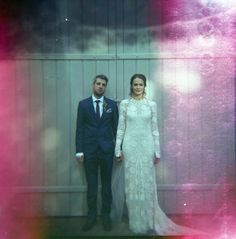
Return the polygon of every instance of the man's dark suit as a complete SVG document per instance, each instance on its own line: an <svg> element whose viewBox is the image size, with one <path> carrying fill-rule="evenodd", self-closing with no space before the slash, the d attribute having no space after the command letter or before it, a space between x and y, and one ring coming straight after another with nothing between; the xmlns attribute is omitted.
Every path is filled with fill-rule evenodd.
<svg viewBox="0 0 236 239"><path fill-rule="evenodd" d="M86 99L79 102L77 118L76 141L76 152L84 152L84 165L88 188L87 194L88 212L88 218L93 219L97 217L97 202L98 180L98 166L100 165L102 189L102 208L101 215L103 219L109 219L112 199L111 190L111 177L113 161L115 140L118 121L118 108L116 102L104 97L103 110L102 117L99 119L96 118L92 97Z"/></svg>

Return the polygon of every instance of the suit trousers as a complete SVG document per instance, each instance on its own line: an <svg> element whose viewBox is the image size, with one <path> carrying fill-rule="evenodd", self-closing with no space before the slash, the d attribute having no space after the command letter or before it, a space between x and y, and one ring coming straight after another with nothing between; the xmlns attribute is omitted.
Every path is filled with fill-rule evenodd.
<svg viewBox="0 0 236 239"><path fill-rule="evenodd" d="M100 166L101 183L102 187L101 192L102 204L101 215L104 220L109 220L110 218L111 205L112 201L111 183L112 173L113 157L114 153L104 153L100 148L93 154L89 155L85 155L84 161L84 165L87 183L87 195L88 217L90 219L95 219L97 216L97 206L98 184L98 170Z"/></svg>

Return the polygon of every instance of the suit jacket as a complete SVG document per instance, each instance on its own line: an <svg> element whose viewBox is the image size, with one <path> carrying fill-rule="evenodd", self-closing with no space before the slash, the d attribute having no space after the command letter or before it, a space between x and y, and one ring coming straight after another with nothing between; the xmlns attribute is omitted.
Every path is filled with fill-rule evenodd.
<svg viewBox="0 0 236 239"><path fill-rule="evenodd" d="M93 154L98 150L98 146L105 153L114 153L115 141L118 122L118 108L116 102L105 97L104 96L103 111L102 117L98 121L96 118L92 97L88 98L83 100L79 102L77 116L76 141L76 152L83 152L85 156Z"/></svg>

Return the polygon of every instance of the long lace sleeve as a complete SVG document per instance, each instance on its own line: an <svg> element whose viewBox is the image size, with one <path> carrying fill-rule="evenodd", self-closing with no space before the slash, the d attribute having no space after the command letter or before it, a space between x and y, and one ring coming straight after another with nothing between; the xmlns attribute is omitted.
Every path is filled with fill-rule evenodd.
<svg viewBox="0 0 236 239"><path fill-rule="evenodd" d="M120 156L121 154L121 148L125 132L126 126L126 116L127 100L122 100L120 104L119 117L118 127L117 132L116 139L115 154L116 156Z"/></svg>
<svg viewBox="0 0 236 239"><path fill-rule="evenodd" d="M154 141L155 153L156 157L160 158L160 147L159 134L157 118L157 106L156 102L151 102L151 107L152 117L151 121L152 125L152 133Z"/></svg>

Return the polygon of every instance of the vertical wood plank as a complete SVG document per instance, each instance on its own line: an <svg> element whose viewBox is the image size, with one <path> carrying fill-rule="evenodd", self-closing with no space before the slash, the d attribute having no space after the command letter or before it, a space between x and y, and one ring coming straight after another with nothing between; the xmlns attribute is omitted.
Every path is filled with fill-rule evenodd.
<svg viewBox="0 0 236 239"><path fill-rule="evenodd" d="M188 148L189 170L188 168L189 173L189 177L188 182L198 183L200 184L204 182L204 175L202 174L203 170L203 163L204 153L202 149L203 140L202 137L202 109L201 104L203 100L202 94L200 90L192 92L194 93L189 93L188 102L189 111L188 118L189 126L188 139L187 139L189 147ZM194 68L196 64L200 64L197 59L190 60L189 58L188 62L188 66L190 74L188 72L188 79L191 80L192 78L191 74L193 73ZM191 84L189 87L191 88Z"/></svg>
<svg viewBox="0 0 236 239"><path fill-rule="evenodd" d="M137 43L136 52L139 53L149 53L150 51L150 32L149 20L150 16L149 15L149 6L150 4L144 0L140 0L142 1L136 1L137 6L136 13L136 31Z"/></svg>
<svg viewBox="0 0 236 239"><path fill-rule="evenodd" d="M96 0L92 0L88 1L86 0L82 0L83 15L82 19L83 29L83 52L86 54L95 54L96 51L100 49L97 48L97 44L96 40L98 40L94 37L95 35L95 27L96 7Z"/></svg>
<svg viewBox="0 0 236 239"><path fill-rule="evenodd" d="M83 88L84 82L83 65L82 61L71 61L70 64L70 84L71 90L70 88L71 94L71 123L70 127L71 135L71 142L70 146L71 154L70 152L71 158L71 162L70 160L71 165L70 167L71 185L74 185L81 186L85 184L85 178L84 174L83 165L74 160L76 151L75 144L76 122L77 114L78 102L83 99Z"/></svg>
<svg viewBox="0 0 236 239"><path fill-rule="evenodd" d="M166 214L176 214L178 213L177 202L176 204L177 200L177 193L174 189L173 191L164 191L163 194L164 203L163 204L163 210L164 210Z"/></svg>
<svg viewBox="0 0 236 239"><path fill-rule="evenodd" d="M57 197L58 199L58 194L56 193L44 193L43 200L44 204L43 202L43 215L48 216L57 216L59 213L60 208L59 207L58 201Z"/></svg>
<svg viewBox="0 0 236 239"><path fill-rule="evenodd" d="M165 140L165 127L164 123L165 117L165 111L167 110L165 106L166 94L165 94L163 85L164 85L162 74L162 66L163 62L164 61L160 60L153 59L148 61L150 79L153 85L153 89L150 90L152 90L154 94L152 98L156 101L157 105L157 111L158 123L160 138L161 163L160 164L156 166L157 182L159 184L163 184L164 182L169 183L166 181L168 176L167 171L167 166L168 160L165 156L165 151L164 149L166 141ZM162 198L164 198L164 192L160 192L163 194Z"/></svg>
<svg viewBox="0 0 236 239"><path fill-rule="evenodd" d="M137 69L136 61L132 60L124 60L124 96L125 98L129 97L130 89L130 79L132 75L136 73Z"/></svg>
<svg viewBox="0 0 236 239"><path fill-rule="evenodd" d="M71 193L70 198L70 216L82 216L87 215L87 204L86 193L84 192L80 193Z"/></svg>
<svg viewBox="0 0 236 239"><path fill-rule="evenodd" d="M92 92L92 88L93 80L96 74L97 69L96 68L96 62L94 61L84 60L83 63L83 88L84 86L83 90L84 98L91 96Z"/></svg>
<svg viewBox="0 0 236 239"><path fill-rule="evenodd" d="M188 104L188 94L187 90L188 80L187 69L188 59L184 60L180 59L175 59L175 64L174 68L175 72L175 84L176 92L175 90L176 100L174 103L176 108L176 140L175 144L176 152L174 156L177 164L175 169L177 174L177 182L181 184L188 182L189 165L188 152L189 146L188 135L189 131ZM186 86L186 93L180 88ZM181 73L181 78L177 75Z"/></svg>
<svg viewBox="0 0 236 239"><path fill-rule="evenodd" d="M117 1L111 1L107 0L108 16L108 50L108 54L116 54L117 50L117 34L119 30L118 31L117 20L117 13L116 15L117 9Z"/></svg>
<svg viewBox="0 0 236 239"><path fill-rule="evenodd" d="M21 126L17 123L21 120L18 117L18 112L17 108L18 96L18 92L16 72L16 62L9 60L0 60L0 70L1 74L0 85L0 100L1 104L0 115L0 140L1 148L0 152L1 170L0 180L2 186L6 186L11 185L16 186L24 184L23 178L25 171L23 173L21 168L22 156L18 157L18 150L23 142L21 136L23 132L21 130ZM26 164L26 170L27 168L27 161ZM21 178L17 177L21 175Z"/></svg>
<svg viewBox="0 0 236 239"><path fill-rule="evenodd" d="M75 144L76 122L77 114L78 102L83 99L84 93L83 88L84 90L84 79L83 62L78 60L70 62L70 84L71 110L70 115L71 113L70 134L71 138L70 139L70 154L71 158L70 163L70 185L85 187L86 183L85 175L83 165L75 160L75 155L76 151ZM70 197L69 202L70 207L69 216L80 216L85 215L87 206L85 197L87 193L83 192L81 193L70 193Z"/></svg>
<svg viewBox="0 0 236 239"><path fill-rule="evenodd" d="M18 142L16 151L18 156L18 162L17 166L20 174L22 174L22 177L19 177L18 184L20 186L22 186L28 182L29 178L30 166L29 162L30 142L30 121L29 123L30 115L30 106L28 97L29 97L30 90L29 73L29 69L28 62L24 60L16 62L16 92L17 96L16 107L16 115L18 132L16 137L18 137Z"/></svg>
<svg viewBox="0 0 236 239"><path fill-rule="evenodd" d="M109 80L109 69L108 60L96 60L96 75L101 74L103 74L107 76Z"/></svg>
<svg viewBox="0 0 236 239"><path fill-rule="evenodd" d="M124 23L124 0L116 0L116 40L117 38L116 45L116 52L119 53L123 53L124 51L124 30L125 32Z"/></svg>
<svg viewBox="0 0 236 239"><path fill-rule="evenodd" d="M109 96L111 99L116 100L117 100L117 94L116 90L117 84L117 68L116 61L112 60L109 60L108 63L108 67L109 83L109 88L107 92L108 93L107 96Z"/></svg>
<svg viewBox="0 0 236 239"><path fill-rule="evenodd" d="M70 146L69 148L70 142L70 127L71 117L70 110L71 112L70 96L71 92L70 81L69 62L64 60L56 61L57 87L56 91L57 95L57 126L59 137L59 141L57 147L57 185L64 186L70 185ZM70 210L69 199L70 196L69 193L59 193L57 199L58 206L59 210L58 215L64 215L62 216L68 215Z"/></svg>
<svg viewBox="0 0 236 239"><path fill-rule="evenodd" d="M56 62L56 71L57 82L56 87L57 87L56 91L57 97L57 126L59 139L57 147L57 185L69 185L70 179L69 171L70 159L70 148L68 147L70 144L70 127L71 117L70 110L71 112L70 96L71 92L70 81L69 62L62 60Z"/></svg>
<svg viewBox="0 0 236 239"><path fill-rule="evenodd" d="M96 44L97 52L104 54L107 54L109 51L109 35L108 30L109 32L108 25L109 18L108 7L109 7L108 2L110 1L106 0L103 0L105 1L95 1L96 6L95 11L95 29L94 44Z"/></svg>
<svg viewBox="0 0 236 239"><path fill-rule="evenodd" d="M124 4L124 9L123 7L124 15L124 33L123 31L124 37L124 53L128 53L126 52L132 53L136 53L137 49L137 24L136 20L137 14L136 15L137 3L136 5L137 1L135 0L125 0L123 4ZM132 12L135 13L136 14L132 14Z"/></svg>
<svg viewBox="0 0 236 239"><path fill-rule="evenodd" d="M127 98L127 96L125 96L124 89L125 88L124 85L124 80L125 82L124 75L124 60L117 60L116 65L116 80L117 78L116 85L116 93L118 101L120 101L125 98Z"/></svg>
<svg viewBox="0 0 236 239"><path fill-rule="evenodd" d="M59 140L60 140L57 124L57 111L58 107L57 102L57 80L56 65L56 61L52 60L45 60L43 63L43 79L44 77L43 85L44 103L43 101L44 119L44 130L42 140L42 149L44 153L44 185L47 186L52 186L57 185L57 171L58 167L57 162L58 152L57 154Z"/></svg>
<svg viewBox="0 0 236 239"><path fill-rule="evenodd" d="M78 53L82 53L84 49L83 42L83 16L83 0L78 0L76 1L67 1L68 10L67 14L68 14L69 25L68 23L69 44L70 48L69 49L69 53L73 53L77 51Z"/></svg>
<svg viewBox="0 0 236 239"><path fill-rule="evenodd" d="M30 184L33 186L39 185L43 185L44 179L44 163L42 150L40 142L42 137L43 127L43 101L44 103L43 94L43 73L42 64L43 64L41 60L38 60L29 62L30 80L30 92L29 96L30 110L31 114L30 115L30 151L29 155L30 159Z"/></svg>

